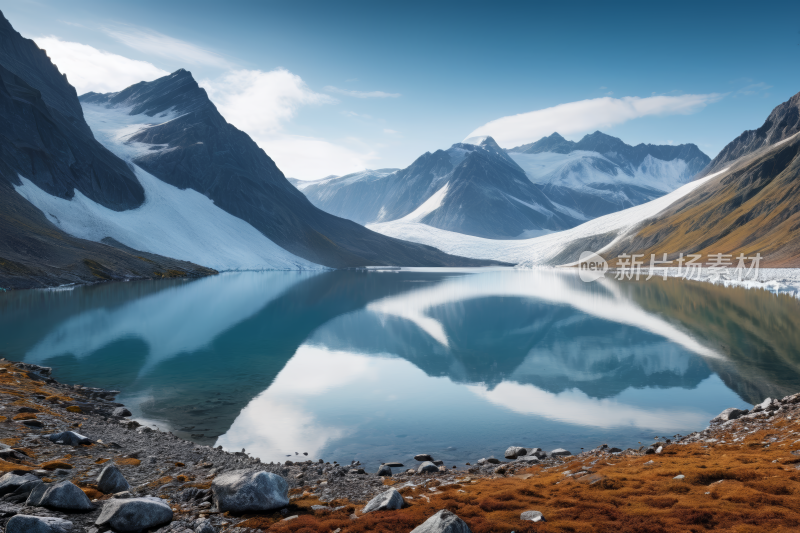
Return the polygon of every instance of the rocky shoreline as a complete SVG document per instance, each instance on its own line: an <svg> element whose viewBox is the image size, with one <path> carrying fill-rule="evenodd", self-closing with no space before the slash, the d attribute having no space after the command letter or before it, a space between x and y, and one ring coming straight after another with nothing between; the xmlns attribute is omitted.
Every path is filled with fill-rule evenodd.
<svg viewBox="0 0 800 533"><path fill-rule="evenodd" d="M365 471L358 462L346 465L307 459L266 464L242 451L234 453L190 442L132 421L128 409L113 400L119 392L57 383L50 375L50 368L0 360L0 470L0 524L7 533L21 531L64 532L145 531L195 533L274 531L409 531L427 523L425 531L494 531L479 526L496 514L510 521L507 504L477 504L482 521L478 521L469 503L472 494L479 495L514 482L522 496L541 492L541 481L555 474L554 488L576 482L582 487L615 490L610 466L641 463L645 469L693 448L744 446L749 438L800 419L800 394L778 400L768 399L748 412L730 408L714 419L706 430L673 441L663 440L643 448L623 450L603 446L575 455L562 449L546 452L538 448L508 447L502 460L486 457L464 470L450 469L427 454L416 455L417 465L386 463L375 473ZM559 513L548 511L548 504L531 495L535 508L512 506L518 533L530 525L553 527ZM759 445L764 451L789 444L788 440L773 435ZM800 464L800 440L795 440L789 459L796 481L800 481L793 462ZM674 482L689 474L674 474L668 478ZM409 517L406 525L395 523L400 516Z"/></svg>

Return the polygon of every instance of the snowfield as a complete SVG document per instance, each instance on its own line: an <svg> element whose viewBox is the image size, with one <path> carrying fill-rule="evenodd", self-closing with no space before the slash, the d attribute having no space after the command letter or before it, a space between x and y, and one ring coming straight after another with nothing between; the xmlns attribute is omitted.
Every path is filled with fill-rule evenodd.
<svg viewBox="0 0 800 533"><path fill-rule="evenodd" d="M294 255L277 245L249 224L216 206L212 200L192 189L181 190L158 179L131 162L136 156L154 149L166 150L168 147L128 142L129 137L144 128L174 120L180 116L168 111L151 118L145 115L129 115L130 108L111 108L83 103L85 118L98 141L115 154L132 165L145 193L145 202L136 209L118 212L96 203L77 191L69 201L48 194L21 175L22 185L16 187L17 192L42 211L51 222L70 235L97 242L109 237L134 249L191 262L221 271L322 269L322 267Z"/></svg>
<svg viewBox="0 0 800 533"><path fill-rule="evenodd" d="M654 216L681 198L689 194L713 178L727 171L727 168L719 172L689 183L668 194L649 202L624 210L591 220L575 228L530 239L514 240L497 240L480 238L439 229L417 222L408 222L401 220L367 225L368 228L388 236L432 246L450 254L479 259L488 259L528 266L546 264L577 240L613 232L617 237L603 249L610 247L629 230L643 221Z"/></svg>

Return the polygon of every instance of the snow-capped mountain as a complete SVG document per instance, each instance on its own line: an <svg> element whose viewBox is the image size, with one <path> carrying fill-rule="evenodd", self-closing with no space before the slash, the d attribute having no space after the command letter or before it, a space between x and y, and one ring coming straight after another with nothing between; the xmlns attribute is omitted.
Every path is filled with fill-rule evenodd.
<svg viewBox="0 0 800 533"><path fill-rule="evenodd" d="M88 93L80 97L84 112L89 117L96 134L113 151L158 181L183 191L191 189L231 216L248 224L267 239L299 260L287 256L277 262L283 268L288 262L301 266L304 261L332 267L371 265L444 266L476 264L462 258L449 257L434 249L385 237L352 222L331 215L313 206L303 194L290 184L272 160L248 135L226 122L188 71L181 69L172 74L150 82L141 82L117 93L102 94ZM260 244L254 243L258 256L276 255Z"/></svg>
<svg viewBox="0 0 800 533"><path fill-rule="evenodd" d="M509 156L523 168L531 181L542 186L544 191L552 200L580 212L587 220L647 202L674 190L688 182L708 164L710 159L693 144L679 145L628 145L619 139L597 131L584 137L578 142L568 141L557 133L533 143L508 150Z"/></svg>
<svg viewBox="0 0 800 533"><path fill-rule="evenodd" d="M328 178L298 185L303 193L318 207L334 214L365 224L397 220L412 220L441 229L488 238L515 238L533 233L547 233L572 227L582 220L581 214L552 201L542 191L540 186L531 182L523 170L490 136L467 143L456 143L448 149L424 154L403 170L370 170L337 178Z"/></svg>
<svg viewBox="0 0 800 533"><path fill-rule="evenodd" d="M505 151L490 137L471 138L448 149L424 154L405 170L369 170L341 177L330 177L311 182L293 182L315 205L331 213L364 224L378 224L396 220L419 222L437 228L479 237L498 239L528 238L573 227L585 221L658 198L690 181L708 163L709 158L693 145L669 146L640 145L632 147L613 137L597 132L577 142L567 141L556 133L537 142Z"/></svg>
<svg viewBox="0 0 800 533"><path fill-rule="evenodd" d="M0 13L0 288L25 288L104 280L148 278L181 275L197 276L215 273L211 269L124 246L118 241L105 240L105 235L93 242L71 235L53 222L52 214L40 210L15 191L26 184L43 195L67 203L82 198L108 213L115 213L141 205L145 198L144 188L130 168L95 139L85 121L75 90L36 44L18 34Z"/></svg>

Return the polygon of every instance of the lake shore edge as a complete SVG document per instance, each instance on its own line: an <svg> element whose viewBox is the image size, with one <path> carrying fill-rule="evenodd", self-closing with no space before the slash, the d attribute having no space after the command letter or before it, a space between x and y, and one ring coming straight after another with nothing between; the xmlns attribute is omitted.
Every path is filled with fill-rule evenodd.
<svg viewBox="0 0 800 533"><path fill-rule="evenodd" d="M364 472L358 463L345 466L302 457L279 464L265 464L243 451L234 453L193 443L137 423L115 398L117 392L58 383L47 368L0 359L0 469L15 476L35 475L47 485L67 481L79 487L97 508L79 513L26 505L24 500L0 498L0 522L2 526L15 515L49 516L71 521L79 531L105 531L94 524L105 502L116 498L100 490L97 479L107 464L114 464L130 485L129 496L162 498L172 509L173 521L151 531L245 532L250 531L409 531L443 508L456 513L475 531L603 531L606 524L626 532L637 519L653 531L693 530L679 509L687 511L701 525L715 523L716 530L745 531L738 526L752 524L760 531L780 531L792 524L800 525L800 455L800 394L763 402L750 411L726 410L704 431L638 449L618 450L603 446L575 455L544 454L539 449L525 449L523 457L513 459L521 450L508 449L509 459L483 461L464 470L448 469L443 465L418 474L419 464L393 468L391 477ZM270 512L237 514L217 512L211 484L217 476L242 469L269 472L287 481L290 504ZM392 488L404 498L404 509L362 513L363 503ZM60 445L42 436L71 430L88 439L88 444ZM753 493L763 519L753 522L754 507L736 495L743 491ZM524 522L519 514L532 509L543 513L547 523ZM642 499L642 504L628 510L633 499Z"/></svg>

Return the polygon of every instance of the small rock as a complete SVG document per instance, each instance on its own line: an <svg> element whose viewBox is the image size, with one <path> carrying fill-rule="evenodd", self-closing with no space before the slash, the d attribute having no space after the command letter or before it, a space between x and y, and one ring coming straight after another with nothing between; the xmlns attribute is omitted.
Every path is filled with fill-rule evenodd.
<svg viewBox="0 0 800 533"><path fill-rule="evenodd" d="M441 466L445 463L441 460L435 460L431 462L437 466Z"/></svg>
<svg viewBox="0 0 800 533"><path fill-rule="evenodd" d="M415 529L410 533L472 533L470 528L466 523L453 513L447 510L440 510Z"/></svg>
<svg viewBox="0 0 800 533"><path fill-rule="evenodd" d="M130 486L120 470L114 464L110 464L104 468L97 479L98 490L106 494L114 494L131 490Z"/></svg>
<svg viewBox="0 0 800 533"><path fill-rule="evenodd" d="M146 496L141 498L119 499L106 500L100 515L94 523L98 526L108 526L116 532L129 533L152 529L171 522L173 518L173 511L165 501L151 496Z"/></svg>
<svg viewBox="0 0 800 533"><path fill-rule="evenodd" d="M418 467L417 472L418 474L425 473L434 473L439 472L439 467L429 461L425 461Z"/></svg>
<svg viewBox="0 0 800 533"><path fill-rule="evenodd" d="M390 463L385 463L384 465L391 468L399 468L404 467L404 464L399 462L388 462Z"/></svg>
<svg viewBox="0 0 800 533"><path fill-rule="evenodd" d="M36 413L40 412L38 409L30 407L22 407L17 410L18 413Z"/></svg>
<svg viewBox="0 0 800 533"><path fill-rule="evenodd" d="M367 503L362 512L364 514L375 511L390 510L394 510L401 509L405 504L404 498L402 496L396 489L392 488L375 497Z"/></svg>
<svg viewBox="0 0 800 533"><path fill-rule="evenodd" d="M515 459L520 456L528 454L526 448L515 446L511 446L504 452L504 457L508 459Z"/></svg>
<svg viewBox="0 0 800 533"><path fill-rule="evenodd" d="M195 533L217 533L215 527L207 520L202 521L195 529Z"/></svg>
<svg viewBox="0 0 800 533"><path fill-rule="evenodd" d="M534 455L522 455L524 456L517 457L514 461L521 462L532 463L536 463L540 462L540 458L538 456Z"/></svg>
<svg viewBox="0 0 800 533"><path fill-rule="evenodd" d="M131 416L132 414L127 408L123 407L118 407L113 410L112 415L112 416L121 418Z"/></svg>
<svg viewBox="0 0 800 533"><path fill-rule="evenodd" d="M541 512L533 510L524 512L520 515L520 519L525 521L540 522L546 522L546 520Z"/></svg>
<svg viewBox="0 0 800 533"><path fill-rule="evenodd" d="M500 462L501 461L493 457L488 457L485 462L491 464L499 464Z"/></svg>
<svg viewBox="0 0 800 533"><path fill-rule="evenodd" d="M567 450L562 448L558 448L550 452L550 455L558 457L559 456L569 456L573 455L572 453Z"/></svg>
<svg viewBox="0 0 800 533"><path fill-rule="evenodd" d="M746 413L746 412L736 408L730 408L726 409L716 417L711 420L711 424L720 424L728 421L737 419Z"/></svg>
<svg viewBox="0 0 800 533"><path fill-rule="evenodd" d="M384 464L378 469L377 476L383 476L390 477L392 476L392 472L391 467L387 466L389 465Z"/></svg>
<svg viewBox="0 0 800 533"><path fill-rule="evenodd" d="M67 431L44 436L54 443L58 444L74 446L92 444L92 441L88 438L72 431Z"/></svg>
<svg viewBox="0 0 800 533"><path fill-rule="evenodd" d="M606 451L610 453L618 453L622 452L622 450L618 448L614 447L607 449Z"/></svg>
<svg viewBox="0 0 800 533"><path fill-rule="evenodd" d="M276 474L261 471L239 470L218 475L212 483L212 490L220 512L230 511L238 513L252 511L269 511L282 508L289 504L287 480Z"/></svg>
<svg viewBox="0 0 800 533"><path fill-rule="evenodd" d="M681 474L676 476L672 479L677 480L683 480L685 477L685 475Z"/></svg>
<svg viewBox="0 0 800 533"><path fill-rule="evenodd" d="M428 454L418 454L414 456L415 460L423 462L430 461L432 462L433 460L432 456Z"/></svg>
<svg viewBox="0 0 800 533"><path fill-rule="evenodd" d="M487 463L487 459L486 458L482 458L477 461L477 465L483 465Z"/></svg>
<svg viewBox="0 0 800 533"><path fill-rule="evenodd" d="M28 498L26 504L28 506L46 507L48 508L66 511L86 511L93 510L95 506L81 489L69 481L64 481L54 484L42 484L35 487Z"/></svg>
<svg viewBox="0 0 800 533"><path fill-rule="evenodd" d="M663 447L661 446L659 446L655 451L656 454L661 454L663 450Z"/></svg>
<svg viewBox="0 0 800 533"><path fill-rule="evenodd" d="M31 419L33 420L25 420L21 423L29 427L36 428L42 428L45 426L43 422L39 421L41 420Z"/></svg>
<svg viewBox="0 0 800 533"><path fill-rule="evenodd" d="M53 517L45 517L22 515L16 515L9 520L6 525L5 533L67 533L73 531L73 523L69 521Z"/></svg>

